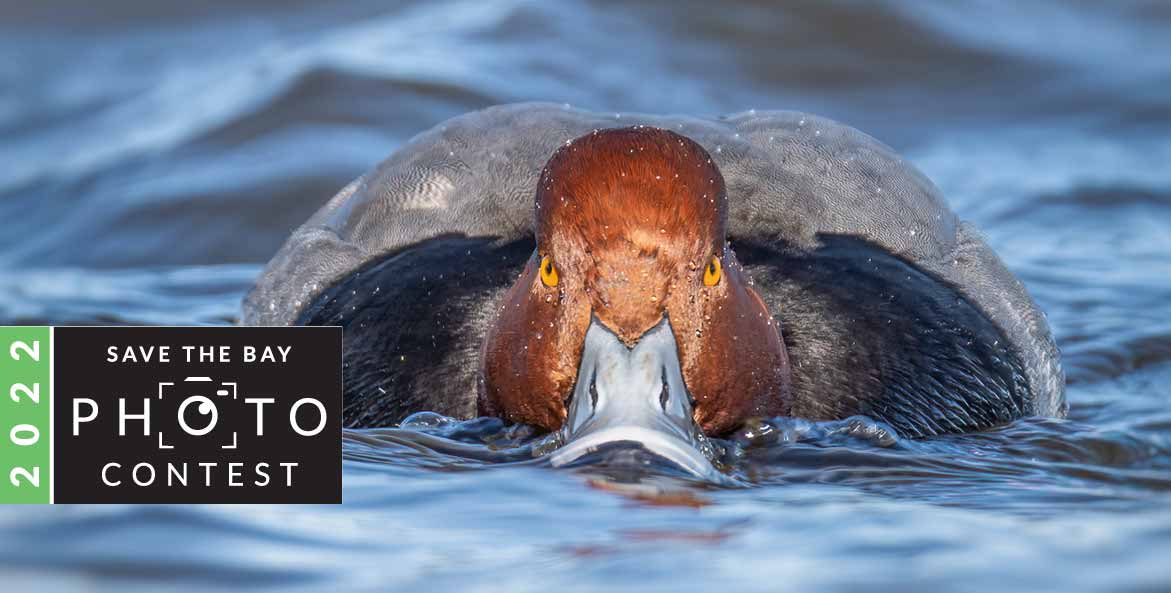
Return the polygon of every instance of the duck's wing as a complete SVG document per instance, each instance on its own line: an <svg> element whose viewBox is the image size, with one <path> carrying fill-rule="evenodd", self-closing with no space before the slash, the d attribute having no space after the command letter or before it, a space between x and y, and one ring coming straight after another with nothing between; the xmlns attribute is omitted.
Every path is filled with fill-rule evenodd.
<svg viewBox="0 0 1171 593"><path fill-rule="evenodd" d="M833 304L813 284L841 278L874 254L907 267L932 289L882 276L889 292L953 296L954 309L942 308L945 300L906 304L897 314L915 316L916 307L934 307L935 315L960 328L979 319L971 339L997 344L977 357L1003 352L1021 378L998 405L1024 406L1020 413L1055 415L1064 412L1063 378L1048 324L1025 290L978 235L948 209L937 188L885 145L843 124L796 112L750 112L719 119L592 113L552 104L524 104L496 107L455 118L417 136L371 172L345 188L293 234L270 263L243 304L244 324L330 323L346 326L347 423L391 423L424 404L447 403L439 412L473 414L479 345L502 292L531 250L533 192L542 166L558 145L595 129L643 124L671 129L695 139L711 153L725 175L730 201L730 238L762 280L801 276L794 270L838 262L838 277L806 277L806 291L794 280L762 291L785 328L798 386L832 384L800 393L811 416L828 409L815 401L856 402L832 413L862 412L878 415L892 405L930 396L929 392L901 393L908 383L890 380L896 374L925 366L873 368L870 383L844 375L837 385L828 374L815 380L808 368L826 373L838 361L822 351L830 345L809 338L821 331L839 331L839 339L893 339L890 334L862 332L842 318L832 323L799 312ZM385 372L399 342L410 343L417 360L433 361L433 373L413 367L388 378ZM443 290L420 291L426 269L428 281L474 271L494 278L442 283ZM450 339L425 339L429 317L461 330ZM892 343L874 343L870 350L911 354ZM864 306L860 310L896 311Z"/></svg>
<svg viewBox="0 0 1171 593"><path fill-rule="evenodd" d="M835 419L862 414L888 423L906 437L979 430L1000 425L1017 418L1041 414L1028 384L1026 364L1000 329L980 310L932 275L853 235L821 235L818 247L809 250L777 249L777 245L737 240L733 247L771 310L779 311L791 364L794 400L791 414L802 418Z"/></svg>

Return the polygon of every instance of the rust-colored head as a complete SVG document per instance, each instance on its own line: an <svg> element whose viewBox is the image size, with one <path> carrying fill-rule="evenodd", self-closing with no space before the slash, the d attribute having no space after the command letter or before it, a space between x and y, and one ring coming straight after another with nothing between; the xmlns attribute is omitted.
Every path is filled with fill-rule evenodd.
<svg viewBox="0 0 1171 593"><path fill-rule="evenodd" d="M552 156L540 177L535 203L537 249L514 286L509 290L483 347L480 412L556 430L563 424L581 360L585 335L593 318L631 348L666 316L673 330L683 377L694 402L693 418L708 435L724 434L748 418L789 413L788 362L778 324L750 285L726 240L727 199L723 178L704 148L684 136L649 126L597 131L568 143Z"/></svg>

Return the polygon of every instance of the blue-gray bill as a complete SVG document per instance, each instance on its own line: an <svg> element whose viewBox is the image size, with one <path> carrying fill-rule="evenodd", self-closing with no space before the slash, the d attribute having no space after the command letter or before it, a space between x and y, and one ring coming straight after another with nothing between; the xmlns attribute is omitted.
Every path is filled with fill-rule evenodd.
<svg viewBox="0 0 1171 593"><path fill-rule="evenodd" d="M693 419L691 401L682 375L676 342L669 322L665 317L659 324L642 336L634 347L628 348L617 336L594 319L587 332L577 381L562 435L563 446L552 453L550 459L554 466L566 465L607 447L640 447L692 475L709 480L719 480L722 476L711 463L712 449Z"/></svg>

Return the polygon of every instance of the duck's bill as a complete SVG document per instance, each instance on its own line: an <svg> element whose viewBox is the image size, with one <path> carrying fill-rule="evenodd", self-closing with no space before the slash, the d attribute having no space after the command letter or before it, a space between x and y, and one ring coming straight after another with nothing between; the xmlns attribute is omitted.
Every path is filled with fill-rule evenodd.
<svg viewBox="0 0 1171 593"><path fill-rule="evenodd" d="M711 463L711 449L693 420L690 398L684 383L673 333L668 320L664 320L646 334L630 349L615 335L594 319L587 332L578 377L563 433L564 445L551 454L551 462L557 466L574 463L601 451L619 448L641 448L654 456L695 476L708 479L721 476Z"/></svg>

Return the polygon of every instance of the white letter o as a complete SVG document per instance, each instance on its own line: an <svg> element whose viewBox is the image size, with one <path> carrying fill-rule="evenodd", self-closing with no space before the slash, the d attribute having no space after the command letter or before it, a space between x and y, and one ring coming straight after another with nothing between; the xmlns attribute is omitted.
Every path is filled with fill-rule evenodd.
<svg viewBox="0 0 1171 593"><path fill-rule="evenodd" d="M289 417L291 426L299 435L309 437L315 436L323 431L327 420L327 413L325 407L319 400L307 397L299 400L291 407ZM296 417L299 407L306 402L313 404L318 409L320 418L319 424L312 431L304 431L299 425Z"/></svg>

